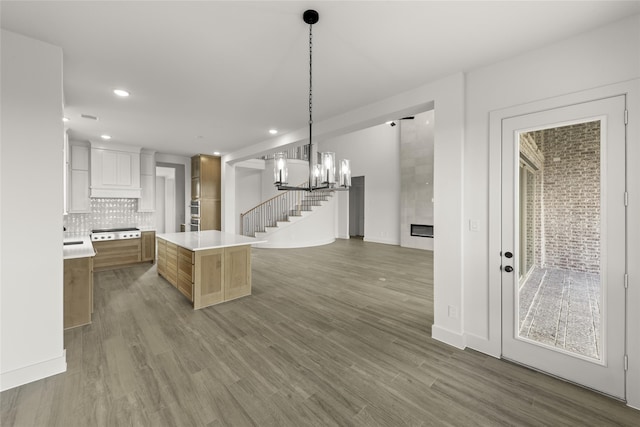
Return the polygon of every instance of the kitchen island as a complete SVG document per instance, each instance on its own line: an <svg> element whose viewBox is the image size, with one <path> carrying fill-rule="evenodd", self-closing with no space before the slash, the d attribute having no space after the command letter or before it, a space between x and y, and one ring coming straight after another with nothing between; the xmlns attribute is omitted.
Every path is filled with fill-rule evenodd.
<svg viewBox="0 0 640 427"><path fill-rule="evenodd" d="M161 234L157 235L157 266L158 274L163 277L192 302L194 310L245 296L251 294L251 245L265 242L254 238L211 230L205 231Z"/></svg>

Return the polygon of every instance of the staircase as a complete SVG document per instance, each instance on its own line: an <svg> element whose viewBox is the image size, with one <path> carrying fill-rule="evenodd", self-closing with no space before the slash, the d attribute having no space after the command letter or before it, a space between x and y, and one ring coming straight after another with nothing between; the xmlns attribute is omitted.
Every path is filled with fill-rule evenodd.
<svg viewBox="0 0 640 427"><path fill-rule="evenodd" d="M334 211L328 207L334 205L332 201L334 190L318 190L313 192L303 191L286 191L262 203L241 215L241 234L252 237L258 237L269 242L256 247L302 247L328 243L336 238L333 226ZM320 229L324 235L319 240L318 236ZM327 211L322 214L314 215L321 210ZM302 183L301 187L307 185ZM303 230L308 229L308 233Z"/></svg>

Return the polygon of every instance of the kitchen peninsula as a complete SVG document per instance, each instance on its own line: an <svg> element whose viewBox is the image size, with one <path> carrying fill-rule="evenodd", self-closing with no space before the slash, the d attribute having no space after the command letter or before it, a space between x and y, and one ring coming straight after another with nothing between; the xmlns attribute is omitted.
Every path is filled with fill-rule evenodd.
<svg viewBox="0 0 640 427"><path fill-rule="evenodd" d="M265 242L254 238L211 230L206 231L160 234L157 238L158 253L157 258L157 266L158 274L163 277L192 302L194 309L198 309L251 294L251 245Z"/></svg>

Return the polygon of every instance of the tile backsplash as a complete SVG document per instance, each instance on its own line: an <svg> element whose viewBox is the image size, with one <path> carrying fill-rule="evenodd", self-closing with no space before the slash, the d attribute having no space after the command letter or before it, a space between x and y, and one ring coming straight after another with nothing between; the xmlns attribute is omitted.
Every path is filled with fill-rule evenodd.
<svg viewBox="0 0 640 427"><path fill-rule="evenodd" d="M126 227L137 227L143 229L151 229L155 227L155 217L153 212L137 212L137 207L138 199L120 198L91 198L91 213L69 213L64 220L64 224L68 232L79 233L88 233L95 229L115 228Z"/></svg>

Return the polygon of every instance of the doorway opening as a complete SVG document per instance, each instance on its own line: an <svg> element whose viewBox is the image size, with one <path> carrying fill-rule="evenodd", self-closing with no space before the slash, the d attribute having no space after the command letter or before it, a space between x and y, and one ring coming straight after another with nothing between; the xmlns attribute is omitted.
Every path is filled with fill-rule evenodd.
<svg viewBox="0 0 640 427"><path fill-rule="evenodd" d="M158 233L169 233L181 231L181 224L185 224L185 166L180 164L156 162L156 229Z"/></svg>
<svg viewBox="0 0 640 427"><path fill-rule="evenodd" d="M365 191L365 176L359 176L357 177L352 177L352 185L349 192L349 234L350 238L358 238L363 239L364 235L365 207L364 203Z"/></svg>

